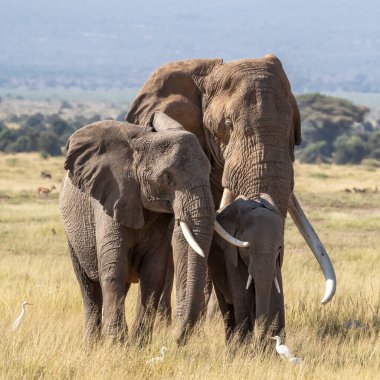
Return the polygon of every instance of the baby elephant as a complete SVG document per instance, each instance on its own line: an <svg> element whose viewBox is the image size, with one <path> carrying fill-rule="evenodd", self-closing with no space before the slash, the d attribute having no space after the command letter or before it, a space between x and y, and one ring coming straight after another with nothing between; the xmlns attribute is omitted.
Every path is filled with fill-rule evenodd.
<svg viewBox="0 0 380 380"><path fill-rule="evenodd" d="M213 234L215 219L214 205L209 183L210 164L197 139L193 134L183 130L182 126L162 113L155 113L148 128L121 122L111 121L96 122L80 129L73 134L68 141L65 168L68 172L64 180L59 201L69 248L76 276L80 285L84 305L85 335L89 338L99 336L100 332L115 339L124 339L126 331L124 301L131 283L140 282L137 316L131 334L144 342L150 341L154 318L168 267L171 261L171 243L181 275L177 280L177 287L184 294L182 308L183 318L180 338L182 341L204 307L203 291L206 277L207 258Z"/></svg>
<svg viewBox="0 0 380 380"><path fill-rule="evenodd" d="M215 234L212 252L209 258L209 269L218 301L225 322L227 342L231 339L234 334L238 334L238 338L242 343L253 331L255 321L263 323L265 334L270 326L277 335L284 327L284 307L282 289L281 267L283 258L283 249L284 223L282 217L271 199L266 200L262 198L258 201L239 198L227 206L217 215L217 220L224 229L237 238L250 243L248 248L238 248L228 244Z"/></svg>

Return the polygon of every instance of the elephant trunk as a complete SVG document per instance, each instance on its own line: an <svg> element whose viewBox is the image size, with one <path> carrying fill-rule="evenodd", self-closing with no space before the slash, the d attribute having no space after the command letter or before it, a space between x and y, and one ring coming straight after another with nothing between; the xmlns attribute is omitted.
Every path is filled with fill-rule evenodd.
<svg viewBox="0 0 380 380"><path fill-rule="evenodd" d="M272 252L264 253L259 253L259 257L255 257L254 264L250 263L248 270L253 277L255 292L255 296L256 312L255 321L263 326L263 335L268 331L268 318L271 292L275 274L275 264Z"/></svg>
<svg viewBox="0 0 380 380"><path fill-rule="evenodd" d="M301 208L293 192L294 182L294 175L291 157L289 153L289 146L285 143L289 140L284 135L286 128L275 132L268 129L265 136L262 136L262 142L255 134L249 139L245 139L242 146L241 137L239 146L239 136L231 138L229 150L226 155L222 184L225 189L222 200L222 206L226 206L234 196L242 195L250 199L258 199L261 193L266 193L272 198L281 215L286 218L288 211L320 265L325 277L326 285L325 294L320 303L326 304L333 298L336 288L336 279L335 272L326 250ZM272 137L272 142L263 138Z"/></svg>
<svg viewBox="0 0 380 380"><path fill-rule="evenodd" d="M173 240L173 252L176 269L177 295L177 308L176 313L181 321L181 329L178 344L185 344L189 335L204 309L204 291L206 279L207 265L207 258L212 239L215 220L215 208L209 187L203 185L184 192L176 194L176 200L174 206L175 218L181 222L186 223L194 240L204 254L204 258L189 244L181 229L177 225Z"/></svg>
<svg viewBox="0 0 380 380"><path fill-rule="evenodd" d="M276 164L278 173L270 175L272 174L267 171L267 165L262 164L254 165L250 168L250 172L245 174L232 171L231 175L226 172L225 176L231 178L223 183L224 188L228 189L228 192L244 196L250 199L254 199L258 200L260 198L260 194L265 193L270 195L277 207L281 215L285 218L287 213L288 201L293 189L293 169L291 164L281 162ZM228 203L222 205L223 208Z"/></svg>
<svg viewBox="0 0 380 380"><path fill-rule="evenodd" d="M259 199L261 193L269 194L275 203L281 215L285 218L286 216L289 198L293 190L294 182L294 175L291 157L290 158L287 132L288 128L275 128L268 124L265 127L265 135L261 136L254 134L250 136L240 135L239 132L231 136L228 148L225 152L225 161L222 180L223 187L230 190L223 195L224 206L229 203L229 199L241 195L251 199ZM250 129L254 129L264 128L264 126L255 125Z"/></svg>

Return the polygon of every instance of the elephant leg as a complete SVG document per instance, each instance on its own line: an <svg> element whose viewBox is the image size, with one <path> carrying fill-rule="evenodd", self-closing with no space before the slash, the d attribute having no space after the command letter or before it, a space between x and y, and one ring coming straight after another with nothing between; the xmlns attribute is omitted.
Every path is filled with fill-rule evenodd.
<svg viewBox="0 0 380 380"><path fill-rule="evenodd" d="M85 340L90 342L94 340L98 340L100 337L102 317L102 293L100 284L89 279L85 272L81 266L77 257L70 243L68 244L75 274L80 285L84 310L84 324Z"/></svg>
<svg viewBox="0 0 380 380"><path fill-rule="evenodd" d="M96 236L98 260L100 282L103 298L103 334L110 337L114 340L124 341L127 333L127 326L125 320L125 297L130 285L128 282L128 248L127 244L128 240L128 233L132 234L132 232L128 232L126 228L120 225L102 211L101 217L96 220Z"/></svg>
<svg viewBox="0 0 380 380"><path fill-rule="evenodd" d="M233 312L234 310L235 328L235 333L237 334L239 342L241 343L245 342L252 333L253 332L254 324L253 320L252 313L246 310L245 307L242 310L238 305L234 305Z"/></svg>
<svg viewBox="0 0 380 380"><path fill-rule="evenodd" d="M130 285L121 280L122 276L117 276L113 277L108 277L101 280L101 284L103 296L103 335L111 337L114 341L124 341L127 334L127 326L125 320L125 305L124 307L125 297Z"/></svg>
<svg viewBox="0 0 380 380"><path fill-rule="evenodd" d="M231 291L234 315L235 323L235 332L238 336L238 340L242 343L252 334L254 326L254 307L255 293L252 285L247 291L246 286L246 280L248 276L247 269L245 265L239 262L237 268L228 266L228 281L231 287Z"/></svg>
<svg viewBox="0 0 380 380"><path fill-rule="evenodd" d="M213 318L217 315L218 311L218 301L215 290L211 282L211 293L209 293L209 295L208 300L206 297L207 313L207 317L209 318Z"/></svg>
<svg viewBox="0 0 380 380"><path fill-rule="evenodd" d="M140 271L140 278L139 299L135 321L131 331L132 339L136 339L141 346L151 342L154 323L161 295L164 287L169 257L165 260L159 252L151 251L145 255Z"/></svg>
<svg viewBox="0 0 380 380"><path fill-rule="evenodd" d="M270 304L268 318L270 332L274 335L284 334L285 324L285 316L284 299L282 278L281 269L277 262L277 277L281 292L279 294L273 282L272 286L270 298Z"/></svg>
<svg viewBox="0 0 380 380"><path fill-rule="evenodd" d="M168 261L168 266L166 274L165 282L161 296L159 301L158 310L158 316L159 321L163 321L168 327L171 323L172 313L171 302L171 298L173 286L174 274L174 266L172 254L170 254Z"/></svg>
<svg viewBox="0 0 380 380"><path fill-rule="evenodd" d="M236 326L234 313L234 309L233 305L227 302L223 296L222 292L218 288L217 286L214 286L213 292L216 301L219 306L220 310L222 314L225 328L226 343L230 342L233 336Z"/></svg>

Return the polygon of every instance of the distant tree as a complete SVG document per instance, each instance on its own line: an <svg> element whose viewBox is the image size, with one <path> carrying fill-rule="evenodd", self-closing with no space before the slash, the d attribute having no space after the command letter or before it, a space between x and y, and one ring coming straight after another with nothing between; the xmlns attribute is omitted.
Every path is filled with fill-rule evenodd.
<svg viewBox="0 0 380 380"><path fill-rule="evenodd" d="M15 123L20 121L18 120L20 120L18 116L12 113L8 114L8 115L6 119L8 122Z"/></svg>
<svg viewBox="0 0 380 380"><path fill-rule="evenodd" d="M101 116L98 114L96 114L91 117L87 119L86 120L85 126L87 124L90 124L101 120Z"/></svg>
<svg viewBox="0 0 380 380"><path fill-rule="evenodd" d="M73 107L67 100L63 100L61 104L61 109L72 109Z"/></svg>
<svg viewBox="0 0 380 380"><path fill-rule="evenodd" d="M348 144L347 136L364 131L369 131L371 126L363 120L370 110L366 107L358 106L347 100L319 94L306 94L297 96L297 101L299 105L301 114L303 142L298 151L297 156L302 162L314 162L318 160L326 161L331 160L336 149L341 150L334 161L338 160L340 164L345 158L350 148L344 151L343 145ZM341 136L347 137L343 138L336 144L337 139ZM355 161L361 155L357 152L356 158L351 160ZM354 141L359 144L357 140ZM350 144L355 143L351 141Z"/></svg>
<svg viewBox="0 0 380 380"><path fill-rule="evenodd" d="M29 140L28 139L26 136L19 136L16 141L13 142L8 144L5 150L7 152L24 152L28 151Z"/></svg>
<svg viewBox="0 0 380 380"><path fill-rule="evenodd" d="M17 140L18 135L16 130L6 128L1 131L0 132L0 151L6 151L7 146L13 142Z"/></svg>
<svg viewBox="0 0 380 380"><path fill-rule="evenodd" d="M53 156L58 156L62 154L61 151L61 145L58 137L51 131L44 131L37 139L37 148L36 150L40 152L45 152Z"/></svg>
<svg viewBox="0 0 380 380"><path fill-rule="evenodd" d="M126 116L127 112L121 112L116 118L116 120L120 121L124 121L126 120Z"/></svg>
<svg viewBox="0 0 380 380"><path fill-rule="evenodd" d="M338 164L359 164L366 155L367 153L367 148L366 144L364 140L358 136L349 136L343 135L338 137L335 143L335 148L334 161Z"/></svg>
<svg viewBox="0 0 380 380"><path fill-rule="evenodd" d="M334 141L339 135L350 132L356 123L363 123L365 115L370 111L367 107L357 106L347 100L319 94L308 94L298 96L297 99L300 109L303 126L303 138L306 143L314 143L318 141L326 141L330 152L332 151Z"/></svg>
<svg viewBox="0 0 380 380"><path fill-rule="evenodd" d="M380 160L380 128L377 129L377 130L371 133L368 133L367 145L367 149L369 152L369 157L375 159Z"/></svg>
<svg viewBox="0 0 380 380"><path fill-rule="evenodd" d="M72 129L67 121L63 120L58 114L52 114L47 120L51 127L51 130L58 136L63 134L67 132L72 132Z"/></svg>
<svg viewBox="0 0 380 380"><path fill-rule="evenodd" d="M41 114L41 113L37 113L28 117L25 122L24 125L25 128L31 128L35 130L41 130L45 129L45 122L44 115Z"/></svg>
<svg viewBox="0 0 380 380"><path fill-rule="evenodd" d="M318 142L309 144L302 150L297 153L297 157L301 162L308 163L324 162L328 162L327 155L328 157L328 150L327 143L324 141L320 141Z"/></svg>

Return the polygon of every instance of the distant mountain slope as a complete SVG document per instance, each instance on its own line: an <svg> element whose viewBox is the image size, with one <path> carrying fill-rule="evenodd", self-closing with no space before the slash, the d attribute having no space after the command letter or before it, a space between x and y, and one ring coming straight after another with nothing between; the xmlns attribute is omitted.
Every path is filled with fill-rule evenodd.
<svg viewBox="0 0 380 380"><path fill-rule="evenodd" d="M378 18L380 11L380 2L373 0L362 2L355 0L318 0L311 2L300 0L277 1L273 0L183 0L141 1L109 0L105 2L101 0L68 0L64 1L36 0L29 2L18 0L0 0L0 86L10 86L27 85L32 88L43 85L56 86L75 86L87 88L108 87L139 87L150 73L161 64L168 61L200 57L221 57L226 60L260 56L268 52L275 52L283 62L295 91L380 91L380 24Z"/></svg>

